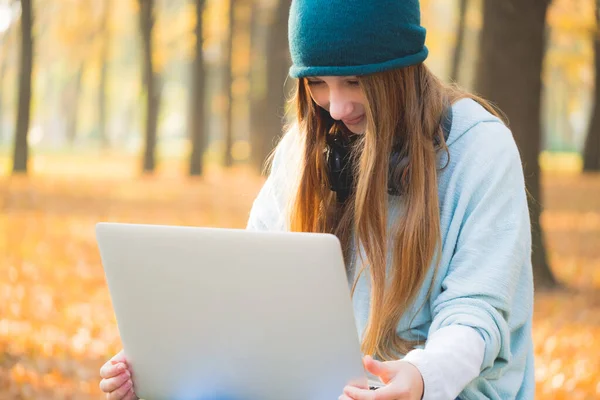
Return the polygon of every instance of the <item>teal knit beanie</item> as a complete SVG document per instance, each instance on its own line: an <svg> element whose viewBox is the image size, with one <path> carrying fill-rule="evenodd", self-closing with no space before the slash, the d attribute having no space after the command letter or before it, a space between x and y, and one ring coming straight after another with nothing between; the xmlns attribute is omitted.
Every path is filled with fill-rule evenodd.
<svg viewBox="0 0 600 400"><path fill-rule="evenodd" d="M420 26L420 11L419 0L292 0L289 18L289 46L293 64L289 72L290 76L296 78L310 76L336 76L363 75L418 64L427 59L428 51L425 45L426 30Z"/></svg>

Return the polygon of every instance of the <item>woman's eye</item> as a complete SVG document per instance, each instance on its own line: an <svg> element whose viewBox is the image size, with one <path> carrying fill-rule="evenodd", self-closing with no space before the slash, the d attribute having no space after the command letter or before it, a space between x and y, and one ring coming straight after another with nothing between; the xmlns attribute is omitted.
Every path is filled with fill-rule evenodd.
<svg viewBox="0 0 600 400"><path fill-rule="evenodd" d="M308 83L309 86L314 86L319 85L323 83L322 81L315 81L309 80Z"/></svg>
<svg viewBox="0 0 600 400"><path fill-rule="evenodd" d="M359 81L357 80L351 80L347 81L348 85L353 86L357 86L359 85Z"/></svg>

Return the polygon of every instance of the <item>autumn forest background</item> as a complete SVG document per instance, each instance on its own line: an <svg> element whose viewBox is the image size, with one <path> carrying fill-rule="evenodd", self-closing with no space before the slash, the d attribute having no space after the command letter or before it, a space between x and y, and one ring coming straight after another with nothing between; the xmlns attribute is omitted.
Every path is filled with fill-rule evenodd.
<svg viewBox="0 0 600 400"><path fill-rule="evenodd" d="M287 22L288 0L0 0L0 399L99 399L98 370L121 347L94 235L95 222L108 221L244 228L252 201L264 181L263 162L279 138L294 81L288 77ZM430 55L426 64L445 81L453 81L495 102L506 114L521 153L529 192L534 242L533 259L536 289L534 323L537 399L600 399L600 144L600 5L600 0L421 0L421 5Z"/></svg>

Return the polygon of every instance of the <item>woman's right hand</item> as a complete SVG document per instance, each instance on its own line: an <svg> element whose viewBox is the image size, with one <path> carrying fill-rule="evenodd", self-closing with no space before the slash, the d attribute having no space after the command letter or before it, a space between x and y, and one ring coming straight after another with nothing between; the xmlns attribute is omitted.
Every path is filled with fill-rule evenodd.
<svg viewBox="0 0 600 400"><path fill-rule="evenodd" d="M100 370L100 375L102 379L100 383L100 389L105 393L108 400L137 400L138 398L134 391L131 376L131 372L128 367L123 350L121 351L105 363Z"/></svg>

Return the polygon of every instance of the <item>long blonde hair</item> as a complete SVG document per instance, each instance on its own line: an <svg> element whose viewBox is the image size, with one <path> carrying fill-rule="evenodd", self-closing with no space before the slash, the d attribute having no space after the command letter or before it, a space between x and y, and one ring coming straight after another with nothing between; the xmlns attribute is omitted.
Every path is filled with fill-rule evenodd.
<svg viewBox="0 0 600 400"><path fill-rule="evenodd" d="M359 82L367 100L366 110L367 124L365 133L353 149L356 188L353 195L341 206L328 186L327 166L324 156L327 135L345 127L332 119L327 111L318 106L312 99L305 79L299 79L294 99L297 115L296 119L302 151L295 193L290 200L289 225L291 231L333 233L340 237L347 263L351 262L354 235L356 249L364 247L363 267L356 272L352 293L361 274L365 272L365 265L369 266L371 289L370 311L362 342L362 352L387 360L394 359L412 349L416 343L404 340L396 334L396 327L402 315L414 302L432 262L439 262L441 238L437 178L437 152L447 150L442 127L443 119L451 104L463 97L473 98L495 115L500 115L489 103L452 85L446 85L433 75L424 64L360 77ZM402 182L403 196L406 212L399 216L389 233L387 227L389 158L393 145L399 145L401 154L409 161L398 166L392 177ZM393 251L393 263L389 272L391 280L386 281L386 264L389 242Z"/></svg>

